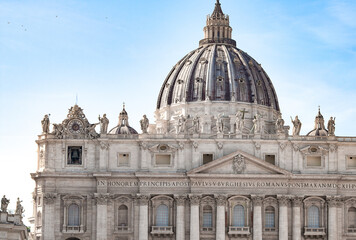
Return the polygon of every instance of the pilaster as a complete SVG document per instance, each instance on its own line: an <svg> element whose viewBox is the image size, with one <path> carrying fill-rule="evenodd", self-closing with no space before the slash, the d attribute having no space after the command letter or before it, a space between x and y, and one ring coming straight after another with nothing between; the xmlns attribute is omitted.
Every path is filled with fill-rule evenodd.
<svg viewBox="0 0 356 240"><path fill-rule="evenodd" d="M199 195L189 195L190 203L190 207L191 211L190 216L190 240L200 240L200 234L199 207L201 196Z"/></svg>
<svg viewBox="0 0 356 240"><path fill-rule="evenodd" d="M140 207L139 208L139 240L148 240L148 230L149 232L148 225L148 212L149 196L145 195L137 195Z"/></svg>
<svg viewBox="0 0 356 240"><path fill-rule="evenodd" d="M278 196L277 199L278 199L279 207L279 239L288 239L288 206L290 201L288 196Z"/></svg>
<svg viewBox="0 0 356 240"><path fill-rule="evenodd" d="M262 240L262 208L263 196L257 196L253 195L251 197L253 204L253 240Z"/></svg>
<svg viewBox="0 0 356 240"><path fill-rule="evenodd" d="M216 195L215 198L217 205L216 224L216 240L225 240L225 214L226 198L227 200L226 196L222 195Z"/></svg>

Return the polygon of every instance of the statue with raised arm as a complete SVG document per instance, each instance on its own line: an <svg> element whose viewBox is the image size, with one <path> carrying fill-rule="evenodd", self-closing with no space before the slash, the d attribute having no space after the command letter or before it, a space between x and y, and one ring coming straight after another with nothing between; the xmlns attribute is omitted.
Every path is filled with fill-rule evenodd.
<svg viewBox="0 0 356 240"><path fill-rule="evenodd" d="M41 122L42 126L42 131L44 134L48 134L49 132L49 128L50 124L49 115L46 114Z"/></svg>
<svg viewBox="0 0 356 240"><path fill-rule="evenodd" d="M100 133L103 134L107 134L107 133L109 122L108 117L107 119L106 114L103 114L103 116L101 119L100 114L98 118L100 123Z"/></svg>
<svg viewBox="0 0 356 240"><path fill-rule="evenodd" d="M293 125L293 136L299 136L302 124L297 115L294 120L294 122L291 116L290 119L291 117L291 121Z"/></svg>
<svg viewBox="0 0 356 240"><path fill-rule="evenodd" d="M5 212L3 213L7 212L7 208L10 201L11 200L7 199L5 195L4 195L2 199L1 200L1 212Z"/></svg>
<svg viewBox="0 0 356 240"><path fill-rule="evenodd" d="M328 122L328 130L329 136L334 136L335 134L335 122L336 118L330 117L330 120Z"/></svg>
<svg viewBox="0 0 356 240"><path fill-rule="evenodd" d="M147 133L148 131L149 124L149 120L146 115L143 115L143 117L140 121L140 122L142 133Z"/></svg>
<svg viewBox="0 0 356 240"><path fill-rule="evenodd" d="M17 198L17 200L15 214L19 214L18 215L22 216L22 215L25 211L22 205L21 204L22 200L21 202L19 198Z"/></svg>

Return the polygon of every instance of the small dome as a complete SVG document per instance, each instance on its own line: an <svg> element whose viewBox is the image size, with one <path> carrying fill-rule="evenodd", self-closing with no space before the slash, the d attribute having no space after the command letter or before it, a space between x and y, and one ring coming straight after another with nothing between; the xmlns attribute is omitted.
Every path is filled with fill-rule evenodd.
<svg viewBox="0 0 356 240"><path fill-rule="evenodd" d="M138 134L138 132L133 128L129 126L128 119L128 115L125 109L125 104L123 104L123 110L120 112L119 117L119 121L118 125L109 131L109 134L122 134L127 135L134 134Z"/></svg>
<svg viewBox="0 0 356 240"><path fill-rule="evenodd" d="M325 128L323 115L322 115L320 111L320 106L318 112L318 113L316 117L315 118L315 125L314 129L307 134L307 136L328 136L328 132Z"/></svg>

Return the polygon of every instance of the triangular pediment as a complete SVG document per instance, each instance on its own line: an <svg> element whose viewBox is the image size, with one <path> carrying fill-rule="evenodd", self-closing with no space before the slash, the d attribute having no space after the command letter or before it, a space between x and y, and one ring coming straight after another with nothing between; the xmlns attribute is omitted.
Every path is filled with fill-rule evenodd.
<svg viewBox="0 0 356 240"><path fill-rule="evenodd" d="M267 162L263 160L245 152L239 150L208 163L193 169L188 172L188 174L261 174L284 175L290 175L290 172Z"/></svg>

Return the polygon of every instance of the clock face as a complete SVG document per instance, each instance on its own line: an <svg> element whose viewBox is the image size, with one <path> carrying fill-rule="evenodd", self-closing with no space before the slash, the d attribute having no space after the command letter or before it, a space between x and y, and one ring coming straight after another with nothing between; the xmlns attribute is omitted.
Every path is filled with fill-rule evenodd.
<svg viewBox="0 0 356 240"><path fill-rule="evenodd" d="M78 134L82 132L83 128L83 124L82 121L81 121L77 119L74 119L72 120L68 123L67 128L70 132L74 134Z"/></svg>

